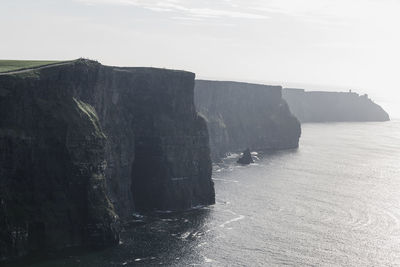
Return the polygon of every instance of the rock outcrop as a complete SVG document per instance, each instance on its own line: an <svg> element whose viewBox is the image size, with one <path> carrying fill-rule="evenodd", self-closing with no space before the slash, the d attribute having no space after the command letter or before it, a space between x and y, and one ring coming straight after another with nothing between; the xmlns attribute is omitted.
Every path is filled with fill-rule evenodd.
<svg viewBox="0 0 400 267"><path fill-rule="evenodd" d="M294 89L288 88L283 90L283 97L288 102L290 109L297 117L302 122L323 122L368 121L389 121L389 116L384 110L365 95L360 95L353 92L332 92L312 91L308 92L303 89Z"/></svg>
<svg viewBox="0 0 400 267"><path fill-rule="evenodd" d="M134 211L155 210L183 210L199 205L206 205L215 203L213 183L211 179L211 162L206 123L196 112L193 100L194 74L188 72L149 68L123 68L104 66L96 62L87 60L79 60L70 62L0 75L0 258L4 259L25 254L30 251L73 246L111 244L118 242L118 215L124 219Z"/></svg>
<svg viewBox="0 0 400 267"><path fill-rule="evenodd" d="M254 163L253 159L251 155L251 153L249 149L245 149L247 150L243 151L242 156L238 159L237 163L244 165L248 165L252 163Z"/></svg>
<svg viewBox="0 0 400 267"><path fill-rule="evenodd" d="M290 112L287 104L282 98L282 88L279 86L272 86L235 82L215 81L197 80L195 88L195 102L198 112L206 119L209 131L211 152L213 161L217 161L228 153L242 151L247 148L254 150L269 150L297 148L301 132L300 123Z"/></svg>

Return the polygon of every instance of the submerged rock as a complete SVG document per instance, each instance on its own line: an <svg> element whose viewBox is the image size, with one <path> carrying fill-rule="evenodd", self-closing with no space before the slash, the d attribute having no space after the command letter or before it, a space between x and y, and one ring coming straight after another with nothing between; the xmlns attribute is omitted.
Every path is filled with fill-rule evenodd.
<svg viewBox="0 0 400 267"><path fill-rule="evenodd" d="M248 165L249 164L254 163L253 158L252 159L251 153L249 149L246 149L242 154L242 156L238 159L237 163L244 165Z"/></svg>

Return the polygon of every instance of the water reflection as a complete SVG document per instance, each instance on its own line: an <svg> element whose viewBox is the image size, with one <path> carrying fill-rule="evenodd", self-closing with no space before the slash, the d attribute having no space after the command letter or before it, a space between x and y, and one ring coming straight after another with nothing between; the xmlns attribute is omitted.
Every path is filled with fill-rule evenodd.
<svg viewBox="0 0 400 267"><path fill-rule="evenodd" d="M43 258L35 258L27 259L23 262L14 263L9 266L35 266L39 267L56 266L94 266L98 267L119 266L138 266L161 265L174 265L181 261L182 254L186 256L190 262L204 262L204 258L198 252L198 248L201 248L205 243L203 238L206 233L210 233L208 222L210 215L213 211L213 207L204 207L181 213L150 213L140 216L140 220L134 220L126 225L125 229L121 234L121 242L118 246L95 252L82 251L68 251L63 255L46 255L54 259L43 261Z"/></svg>
<svg viewBox="0 0 400 267"><path fill-rule="evenodd" d="M400 177L400 170L398 162L400 155L400 122L381 124L343 124L305 125L299 150L292 150L255 154L259 159L248 167L235 164L238 154L233 155L214 167L213 177L217 194L216 205L183 213L157 214L146 214L142 222L136 222L122 233L123 243L117 247L98 252L67 256L60 260L48 261L35 266L195 266L378 266L400 266Z"/></svg>
<svg viewBox="0 0 400 267"><path fill-rule="evenodd" d="M196 262L204 260L197 249L202 246L204 235L210 232L208 221L213 208L202 208L182 213L152 214L147 214L146 222L142 225L131 228L122 234L123 243L119 249L119 253L123 253L126 255L120 255L116 257L123 264L147 265L152 264L171 265L181 260L182 255L189 255L191 262ZM115 250L110 256L114 256Z"/></svg>

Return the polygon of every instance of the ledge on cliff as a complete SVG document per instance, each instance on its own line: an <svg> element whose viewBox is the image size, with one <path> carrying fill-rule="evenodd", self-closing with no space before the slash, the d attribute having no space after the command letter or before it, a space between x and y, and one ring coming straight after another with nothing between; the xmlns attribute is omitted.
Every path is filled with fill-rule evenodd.
<svg viewBox="0 0 400 267"><path fill-rule="evenodd" d="M242 151L247 148L254 150L269 150L297 148L301 131L300 125L298 121L290 112L286 102L282 98L282 88L279 86L271 86L236 82L196 80L195 93L195 101L196 107L199 113L206 118L209 131L211 152L213 160L217 161L229 152Z"/></svg>
<svg viewBox="0 0 400 267"><path fill-rule="evenodd" d="M283 90L283 97L288 102L290 109L298 118L302 122L329 122L352 121L389 121L389 116L384 110L365 95L360 95L353 92L335 92L313 91L308 92L303 89L296 89L288 88Z"/></svg>

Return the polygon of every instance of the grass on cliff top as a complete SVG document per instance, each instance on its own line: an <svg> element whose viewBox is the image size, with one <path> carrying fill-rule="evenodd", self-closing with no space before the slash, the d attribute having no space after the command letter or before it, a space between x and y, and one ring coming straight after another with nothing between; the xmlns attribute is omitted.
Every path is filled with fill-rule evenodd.
<svg viewBox="0 0 400 267"><path fill-rule="evenodd" d="M63 62L61 61L41 61L21 60L0 60L0 72L4 72L15 71L15 70L31 68L58 63Z"/></svg>

